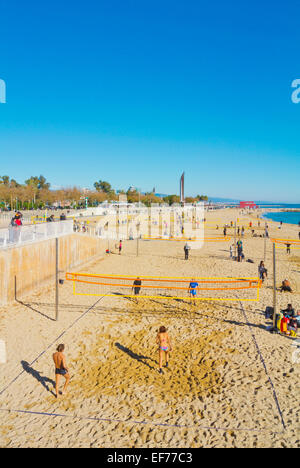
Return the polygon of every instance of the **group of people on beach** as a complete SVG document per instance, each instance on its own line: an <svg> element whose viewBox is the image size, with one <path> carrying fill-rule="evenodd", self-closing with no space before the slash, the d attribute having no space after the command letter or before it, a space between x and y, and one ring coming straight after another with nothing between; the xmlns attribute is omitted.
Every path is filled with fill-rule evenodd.
<svg viewBox="0 0 300 468"><path fill-rule="evenodd" d="M53 359L55 366L55 387L56 397L59 397L59 383L62 376L66 379L63 387L62 394L66 394L70 379L70 374L66 362L66 358L64 354L65 345L60 344L53 355ZM165 361L165 367L168 368L169 364L169 354L172 350L171 339L165 326L161 326L158 331L156 337L156 343L158 346L158 370L160 374L164 374L163 367L163 361ZM287 322L289 325L289 329L297 330L300 325L300 313L296 314L290 303L285 311L281 311L282 317L282 328ZM187 290L188 295L194 305L196 305L197 291L199 284L196 279L192 278L189 283ZM236 250L237 254L236 260L239 262L244 258L243 249L243 241L239 238L236 244L230 245L230 255L233 259L233 250ZM133 282L132 287L132 291L136 301L143 287L142 280L139 276ZM260 261L258 268L259 279L263 282L268 278L268 271L263 261ZM291 283L285 278L280 287L280 291L292 292ZM187 242L184 246L185 261L188 260L190 247ZM120 256L122 251L122 240L116 246ZM266 224L265 229L265 237L269 237L268 227ZM287 253L290 253L290 244L286 244L287 248ZM222 234L227 235L227 230L225 226ZM249 228L252 229L252 222L249 222ZM244 236L244 227L242 227L242 236ZM238 235L240 235L240 228L238 228Z"/></svg>
<svg viewBox="0 0 300 468"><path fill-rule="evenodd" d="M198 282L194 279L192 278L187 289L188 295L193 301L193 304L196 305L197 287L198 289L199 285ZM136 298L136 303L137 301L137 296L139 296L142 286L142 281L140 277L137 277L134 281L133 283L132 290L133 293Z"/></svg>
<svg viewBox="0 0 300 468"><path fill-rule="evenodd" d="M267 270L263 261L261 261L258 268L259 277L262 282L264 282L266 278L267 280L268 274L268 270ZM280 292L292 292L292 290L291 285L289 280L286 279L282 281L280 288L279 287Z"/></svg>
<svg viewBox="0 0 300 468"><path fill-rule="evenodd" d="M53 355L53 359L55 367L55 395L58 399L60 394L63 395L67 393L68 386L70 381L70 374L69 369L66 362L66 357L64 353L65 348L65 344L59 344L56 351ZM163 361L165 357L165 367L168 368L169 364L169 353L172 349L171 339L165 326L161 326L158 331L156 338L156 343L158 346L158 358L159 368L158 370L160 374L163 374ZM65 381L64 386L61 393L59 390L60 377L64 377Z"/></svg>

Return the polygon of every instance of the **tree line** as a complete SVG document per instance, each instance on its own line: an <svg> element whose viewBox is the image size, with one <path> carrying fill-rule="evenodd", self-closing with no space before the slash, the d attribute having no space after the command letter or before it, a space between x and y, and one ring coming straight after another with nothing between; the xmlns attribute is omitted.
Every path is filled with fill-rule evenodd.
<svg viewBox="0 0 300 468"><path fill-rule="evenodd" d="M71 187L66 187L56 190L50 189L51 185L43 175L37 176L32 176L21 184L14 179L6 175L0 177L0 209L18 210L41 209L51 206L60 206L72 208L78 208L88 206L96 206L102 202L107 201L111 202L119 200L119 195L126 195L128 203L133 203L140 202L149 207L153 203L166 203L170 205L174 203L180 203L180 198L176 195L170 195L161 198L156 196L153 192L141 193L135 189L131 189L126 191L122 190L115 191L109 182L100 180L94 183L94 190L86 190L75 186ZM207 200L207 196L197 195L197 197L188 197L184 200L188 203L193 203L202 200Z"/></svg>

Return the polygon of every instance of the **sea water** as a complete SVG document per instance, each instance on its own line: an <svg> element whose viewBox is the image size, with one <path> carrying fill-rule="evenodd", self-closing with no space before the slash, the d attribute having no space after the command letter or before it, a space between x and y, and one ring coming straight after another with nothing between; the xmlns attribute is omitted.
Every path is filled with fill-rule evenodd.
<svg viewBox="0 0 300 468"><path fill-rule="evenodd" d="M300 223L300 205L299 207L299 211L297 212L270 212L264 213L262 217L270 220L276 222L280 223L280 222L297 225Z"/></svg>

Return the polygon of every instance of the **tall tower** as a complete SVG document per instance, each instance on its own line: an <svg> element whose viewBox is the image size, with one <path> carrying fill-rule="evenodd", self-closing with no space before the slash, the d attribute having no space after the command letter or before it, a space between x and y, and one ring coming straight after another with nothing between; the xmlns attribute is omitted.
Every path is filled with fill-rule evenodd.
<svg viewBox="0 0 300 468"><path fill-rule="evenodd" d="M184 203L184 172L183 172L180 179L180 202L183 203Z"/></svg>

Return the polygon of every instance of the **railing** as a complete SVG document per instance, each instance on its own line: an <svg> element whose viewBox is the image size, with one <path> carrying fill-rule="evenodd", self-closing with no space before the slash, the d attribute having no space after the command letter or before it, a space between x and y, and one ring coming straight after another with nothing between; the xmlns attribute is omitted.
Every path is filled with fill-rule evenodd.
<svg viewBox="0 0 300 468"><path fill-rule="evenodd" d="M9 225L11 220L14 216L15 213L13 212L11 213L0 213L0 224L5 224ZM31 217L33 216L27 215L24 216L24 215L23 214L22 219L23 224L31 224Z"/></svg>
<svg viewBox="0 0 300 468"><path fill-rule="evenodd" d="M5 229L0 229L0 249L11 247L14 247L26 244L54 238L73 233L73 220L65 220L67 221L51 222L27 226L10 226Z"/></svg>

